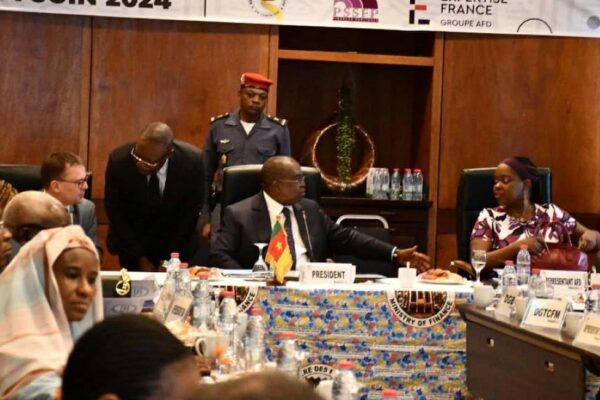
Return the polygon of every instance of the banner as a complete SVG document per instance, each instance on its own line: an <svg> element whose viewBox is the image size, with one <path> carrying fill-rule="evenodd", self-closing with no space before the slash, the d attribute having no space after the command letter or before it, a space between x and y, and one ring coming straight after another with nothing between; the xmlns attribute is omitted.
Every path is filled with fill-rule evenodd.
<svg viewBox="0 0 600 400"><path fill-rule="evenodd" d="M554 36L600 37L600 1L596 0L0 0L0 10L45 13L198 21L261 24L404 30L513 34L528 34Z"/></svg>

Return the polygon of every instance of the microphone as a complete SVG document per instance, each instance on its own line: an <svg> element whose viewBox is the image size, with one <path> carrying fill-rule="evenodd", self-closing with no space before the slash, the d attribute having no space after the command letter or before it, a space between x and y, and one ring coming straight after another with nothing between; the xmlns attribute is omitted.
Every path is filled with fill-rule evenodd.
<svg viewBox="0 0 600 400"><path fill-rule="evenodd" d="M306 231L307 232L308 244L311 257L309 258L313 258L315 256L314 255L311 242L309 229L308 228L306 214L304 208L302 211L303 219ZM309 261L313 261L312 259Z"/></svg>

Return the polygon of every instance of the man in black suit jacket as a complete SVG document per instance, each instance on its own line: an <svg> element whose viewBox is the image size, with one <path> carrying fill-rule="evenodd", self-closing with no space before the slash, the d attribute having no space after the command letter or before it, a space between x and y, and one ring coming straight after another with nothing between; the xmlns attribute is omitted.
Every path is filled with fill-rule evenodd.
<svg viewBox="0 0 600 400"><path fill-rule="evenodd" d="M189 144L175 140L171 129L164 123L157 122L147 125L137 142L125 144L112 151L109 157L106 173L105 194L105 206L110 223L107 244L109 250L114 254L118 254L121 265L132 270L157 271L161 261L169 258L170 252L181 252L181 259L189 259L195 252L199 242L196 226L203 199L203 166L201 153L199 149Z"/></svg>
<svg viewBox="0 0 600 400"><path fill-rule="evenodd" d="M261 172L263 191L249 198L227 207L224 212L222 223L215 245L211 249L210 264L217 267L230 269L251 268L258 257L258 251L254 243L268 243L275 219L280 218L282 226L287 225L286 232L289 238L292 231L293 241L290 246L296 265L307 261L320 262L325 261L332 251L350 253L363 258L386 260L392 259L398 262L409 262L420 270L429 269L429 257L416 251L416 246L403 250L352 229L335 224L322 210L316 202L304 198L305 190L304 178L299 165L293 158L282 156L275 156L266 161ZM290 224L285 224L284 208L289 208Z"/></svg>

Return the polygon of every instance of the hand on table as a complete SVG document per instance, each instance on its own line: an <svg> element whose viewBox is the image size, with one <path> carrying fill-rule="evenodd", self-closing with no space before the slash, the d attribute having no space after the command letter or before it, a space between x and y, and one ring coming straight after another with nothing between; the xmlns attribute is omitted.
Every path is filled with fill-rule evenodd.
<svg viewBox="0 0 600 400"><path fill-rule="evenodd" d="M396 261L402 263L410 262L410 266L416 268L419 273L426 271L431 268L431 261L430 257L422 253L416 251L417 247L416 245L412 247L405 249L397 249L394 255Z"/></svg>

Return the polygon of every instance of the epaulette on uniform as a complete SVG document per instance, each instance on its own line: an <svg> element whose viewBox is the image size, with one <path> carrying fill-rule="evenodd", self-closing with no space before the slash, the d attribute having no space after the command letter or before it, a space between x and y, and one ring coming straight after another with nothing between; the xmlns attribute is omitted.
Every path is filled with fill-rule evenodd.
<svg viewBox="0 0 600 400"><path fill-rule="evenodd" d="M210 123L212 123L218 120L229 116L231 114L229 113L224 113L219 115L211 117L210 119Z"/></svg>
<svg viewBox="0 0 600 400"><path fill-rule="evenodd" d="M285 119L281 119L275 116L267 115L267 118L281 125L282 126L286 126L287 124L287 120Z"/></svg>

